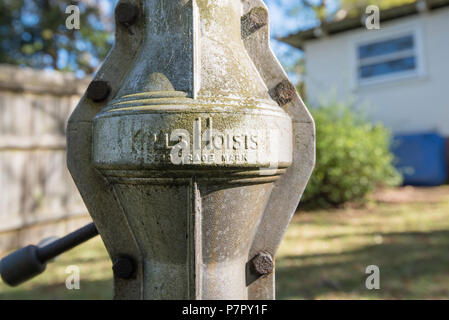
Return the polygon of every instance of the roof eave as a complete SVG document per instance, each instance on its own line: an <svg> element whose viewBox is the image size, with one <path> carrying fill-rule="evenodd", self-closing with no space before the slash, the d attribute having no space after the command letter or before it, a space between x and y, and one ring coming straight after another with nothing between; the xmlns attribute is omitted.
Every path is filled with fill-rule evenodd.
<svg viewBox="0 0 449 320"><path fill-rule="evenodd" d="M363 27L364 26L362 16L351 18L349 18L325 24L319 27L305 30L283 37L277 38L280 41L300 49L304 49L304 45L307 41L320 38L319 32L317 32L317 29L322 30L322 34L331 35L344 32ZM380 21L384 22L420 13L416 3L412 3L380 11ZM449 0L426 0L426 5L429 10L433 10L448 6L449 6Z"/></svg>

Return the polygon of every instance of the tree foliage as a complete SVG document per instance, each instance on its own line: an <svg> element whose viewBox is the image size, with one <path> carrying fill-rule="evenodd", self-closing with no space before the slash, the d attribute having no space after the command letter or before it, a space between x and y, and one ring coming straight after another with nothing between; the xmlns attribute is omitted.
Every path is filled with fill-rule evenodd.
<svg viewBox="0 0 449 320"><path fill-rule="evenodd" d="M0 0L0 63L28 66L35 68L52 68L60 70L76 71L81 70L88 74L93 72L97 66L99 61L103 59L109 50L113 39L111 34L112 26L111 17L102 9L102 0L77 1L45 0ZM69 30L66 26L66 19L70 16L66 12L66 8L73 4L80 8L80 30Z"/></svg>
<svg viewBox="0 0 449 320"><path fill-rule="evenodd" d="M296 1L296 5L290 6L287 14L291 16L295 16L300 19L307 15L312 11L314 14L316 20L322 24L348 17L354 17L359 16L365 13L365 8L370 5L377 5L381 10L416 2L416 0L339 0L341 1L333 0L292 0L292 2ZM282 5L286 0L268 0L271 1L275 1L278 5Z"/></svg>
<svg viewBox="0 0 449 320"><path fill-rule="evenodd" d="M316 166L303 196L302 202L305 207L322 207L339 205L349 201L356 201L363 200L366 194L371 191L377 186L382 185L394 186L401 183L402 178L393 165L394 157L390 150L390 132L380 124L375 126L345 105L331 104L319 108L311 109L316 125L316 141L317 153Z"/></svg>
<svg viewBox="0 0 449 320"><path fill-rule="evenodd" d="M340 8L342 14L340 18L347 17L355 17L360 15L364 13L367 6L372 5L376 5L382 10L410 3L414 3L416 0L342 0L341 9Z"/></svg>

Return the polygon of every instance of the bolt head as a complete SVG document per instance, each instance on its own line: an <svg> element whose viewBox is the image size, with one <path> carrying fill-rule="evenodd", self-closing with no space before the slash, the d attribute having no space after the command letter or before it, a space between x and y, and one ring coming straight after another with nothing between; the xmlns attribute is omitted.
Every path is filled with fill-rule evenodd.
<svg viewBox="0 0 449 320"><path fill-rule="evenodd" d="M296 89L294 85L289 82L291 81L285 80L280 83L274 88L274 98L278 103L280 106L284 106L286 104L290 102L294 99L296 93Z"/></svg>
<svg viewBox="0 0 449 320"><path fill-rule="evenodd" d="M242 37L245 39L250 35L264 26L268 24L268 13L265 8L260 7L256 7L252 9L252 10L242 17L241 21L242 27Z"/></svg>
<svg viewBox="0 0 449 320"><path fill-rule="evenodd" d="M135 5L125 2L123 2L118 4L115 10L115 17L117 22L123 25L128 26L134 24L138 16L138 9Z"/></svg>
<svg viewBox="0 0 449 320"><path fill-rule="evenodd" d="M89 86L87 90L87 97L95 102L99 102L103 101L109 96L111 89L109 85L106 81L99 80L97 81L92 81Z"/></svg>
<svg viewBox="0 0 449 320"><path fill-rule="evenodd" d="M273 272L274 268L274 262L272 257L270 253L264 252L259 252L252 260L252 265L253 271L257 274L261 276L270 274Z"/></svg>
<svg viewBox="0 0 449 320"><path fill-rule="evenodd" d="M112 267L114 275L119 278L122 279L132 279L136 271L136 265L134 261L131 257L125 256L121 256L115 260Z"/></svg>

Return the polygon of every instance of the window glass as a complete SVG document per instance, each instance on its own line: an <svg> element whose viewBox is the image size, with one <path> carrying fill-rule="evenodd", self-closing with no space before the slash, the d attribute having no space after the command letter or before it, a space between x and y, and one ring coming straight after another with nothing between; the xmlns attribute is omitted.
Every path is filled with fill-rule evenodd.
<svg viewBox="0 0 449 320"><path fill-rule="evenodd" d="M381 63L370 64L359 67L359 78L363 79L399 72L413 70L416 68L416 64L415 57L411 55L411 57L402 58Z"/></svg>
<svg viewBox="0 0 449 320"><path fill-rule="evenodd" d="M400 51L414 49L414 40L413 35L410 35L402 37L385 41L377 42L370 44L363 45L359 47L359 58L362 59L367 58L394 53Z"/></svg>
<svg viewBox="0 0 449 320"><path fill-rule="evenodd" d="M415 38L413 34L403 36L399 36L395 38L382 41L377 41L372 43L360 45L357 49L358 57L358 78L361 80L367 80L373 78L409 72L412 72L418 68L418 62L416 54L416 49Z"/></svg>

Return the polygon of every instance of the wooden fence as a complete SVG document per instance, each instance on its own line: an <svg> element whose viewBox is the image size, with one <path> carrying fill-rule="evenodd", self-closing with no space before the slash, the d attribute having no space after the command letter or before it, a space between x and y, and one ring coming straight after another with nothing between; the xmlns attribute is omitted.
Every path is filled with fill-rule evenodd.
<svg viewBox="0 0 449 320"><path fill-rule="evenodd" d="M79 80L71 74L20 68L6 65L0 65L0 252L35 242L50 236L60 236L89 221L87 211L66 167L65 134L67 120L88 84L88 79Z"/></svg>

